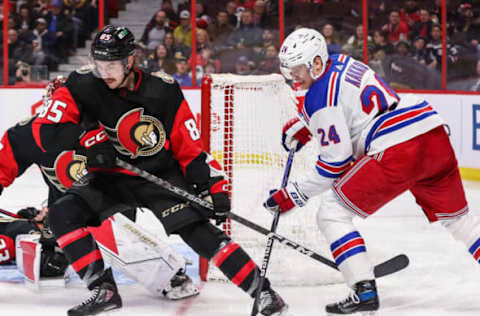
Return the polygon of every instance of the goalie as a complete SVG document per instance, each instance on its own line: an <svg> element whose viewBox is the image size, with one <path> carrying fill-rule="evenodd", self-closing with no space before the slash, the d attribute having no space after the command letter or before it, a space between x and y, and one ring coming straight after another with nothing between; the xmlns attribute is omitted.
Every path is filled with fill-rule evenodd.
<svg viewBox="0 0 480 316"><path fill-rule="evenodd" d="M7 187L29 167L33 164L38 165L41 171L45 182L49 188L48 205L62 196L73 183L87 173L86 166L87 160L83 148L78 144L63 147L57 151L44 151L36 145L32 128L33 117L21 122L7 130L0 141L0 193ZM140 244L136 244L143 249L143 253L129 247L115 247L115 252L107 246L120 237L113 234L122 230L122 225L109 221L117 228L104 231L95 229L95 236L103 239L102 252L108 252L107 257L109 263L140 283L155 295L163 295L170 299L180 299L196 295L200 293L191 280L184 272L185 260L165 243L155 239L156 248L152 249ZM39 233L45 214L41 213L42 219L33 223L22 221L5 223L6 229L18 227L20 233L31 232L30 228ZM65 80L60 77L51 81L47 86L45 95L43 99L45 109L51 106L51 97L54 91L62 85ZM45 253L44 257L53 249L56 256L64 256L51 234L49 239L41 238L40 242ZM131 259L125 260L125 256L129 257L129 253L134 253L146 262L150 269L157 272L157 276L151 273L147 276L137 270L145 266L134 264L135 260ZM14 258L14 241L17 234L8 238L2 239L0 246L4 243L10 245L8 252L9 261ZM149 233L126 218L121 218L117 220L137 230L137 235ZM73 125L61 130L65 133L78 134L82 132L81 126ZM134 209L125 207L119 210L128 217L133 219L135 215ZM22 214L34 219L37 215L32 208ZM134 239L123 243L123 245L133 244ZM61 274L65 270L63 266L57 273ZM127 232L122 238L126 236L135 237ZM6 252L0 250L0 254L6 256Z"/></svg>

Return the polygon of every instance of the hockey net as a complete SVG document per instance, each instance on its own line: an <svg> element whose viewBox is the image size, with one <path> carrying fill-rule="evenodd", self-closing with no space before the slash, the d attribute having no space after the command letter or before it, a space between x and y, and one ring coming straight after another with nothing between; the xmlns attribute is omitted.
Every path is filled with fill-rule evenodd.
<svg viewBox="0 0 480 316"><path fill-rule="evenodd" d="M206 149L223 165L228 181L232 203L232 211L268 229L271 227L273 216L261 206L271 190L280 186L287 157L287 153L281 145L281 136L283 124L297 114L294 94L281 75L275 74L259 76L243 76L228 74L215 74L202 80L202 137ZM275 284L292 285L303 284L307 285L336 283L342 281L340 273L275 241L267 273L267 277ZM280 218L277 230L278 233L331 259L329 248L316 226L316 215L320 201L314 199L306 206ZM267 237L233 221L227 221L223 229L251 255L257 264L262 262L267 241ZM290 179L294 179L312 169L317 157L315 146L312 142L295 155ZM226 280L222 273L203 258L200 263L200 275L203 280Z"/></svg>

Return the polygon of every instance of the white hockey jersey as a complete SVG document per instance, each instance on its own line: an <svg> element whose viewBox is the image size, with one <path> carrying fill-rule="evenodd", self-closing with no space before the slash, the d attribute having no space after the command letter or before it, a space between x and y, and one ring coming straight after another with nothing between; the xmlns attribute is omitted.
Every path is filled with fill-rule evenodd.
<svg viewBox="0 0 480 316"><path fill-rule="evenodd" d="M324 74L313 83L306 95L303 109L301 114L318 144L319 148L319 155L315 168L304 181L298 182L301 191L309 197L319 194L327 190L335 179L339 177L350 165L354 161L365 155L372 155L380 152L394 145L404 142L428 131L444 123L436 111L424 100L412 95L406 95L401 98L372 70L366 65L348 56L340 54L330 56L331 61Z"/></svg>

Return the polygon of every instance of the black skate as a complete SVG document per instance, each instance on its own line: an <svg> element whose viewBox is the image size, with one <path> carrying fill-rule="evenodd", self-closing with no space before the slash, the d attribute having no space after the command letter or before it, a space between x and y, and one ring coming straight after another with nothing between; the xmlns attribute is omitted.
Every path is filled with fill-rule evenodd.
<svg viewBox="0 0 480 316"><path fill-rule="evenodd" d="M379 308L379 302L376 287L375 280L368 281L362 281L355 284L352 292L349 297L337 303L326 305L326 311L328 315L343 315L347 314L368 315L374 315Z"/></svg>
<svg viewBox="0 0 480 316"><path fill-rule="evenodd" d="M184 269L180 269L174 277L170 281L170 283L162 292L165 297L171 300L177 300L186 298L197 295L199 294L199 290L193 283L190 277L186 274Z"/></svg>
<svg viewBox="0 0 480 316"><path fill-rule="evenodd" d="M281 316L285 316L289 315L288 309L288 305L284 302L280 295L271 289L267 289L260 293L259 310L262 315Z"/></svg>
<svg viewBox="0 0 480 316"><path fill-rule="evenodd" d="M74 316L95 315L99 313L115 309L122 307L122 301L113 278L111 269L107 269L90 287L92 295L85 301L69 310L68 311L68 316Z"/></svg>

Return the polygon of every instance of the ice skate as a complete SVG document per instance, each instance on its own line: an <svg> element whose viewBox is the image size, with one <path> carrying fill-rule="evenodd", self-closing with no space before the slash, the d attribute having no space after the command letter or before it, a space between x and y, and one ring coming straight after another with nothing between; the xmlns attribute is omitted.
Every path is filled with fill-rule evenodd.
<svg viewBox="0 0 480 316"><path fill-rule="evenodd" d="M259 310L262 315L281 316L285 316L290 315L288 310L289 310L288 306L283 300L280 295L271 289L262 291L260 294Z"/></svg>
<svg viewBox="0 0 480 316"><path fill-rule="evenodd" d="M362 281L355 284L352 292L347 298L339 302L327 305L326 308L327 315L354 315L373 316L379 308L379 302L376 287L375 280L368 281Z"/></svg>
<svg viewBox="0 0 480 316"><path fill-rule="evenodd" d="M122 307L122 301L120 295L118 294L118 290L113 278L111 269L107 269L95 283L98 283L91 289L91 296L85 301L69 310L68 311L68 316L74 316L95 315L107 311L120 308Z"/></svg>
<svg viewBox="0 0 480 316"><path fill-rule="evenodd" d="M171 300L178 300L198 295L199 291L197 287L193 284L191 279L185 272L182 268L171 280L169 285L163 291L163 295L167 298Z"/></svg>

